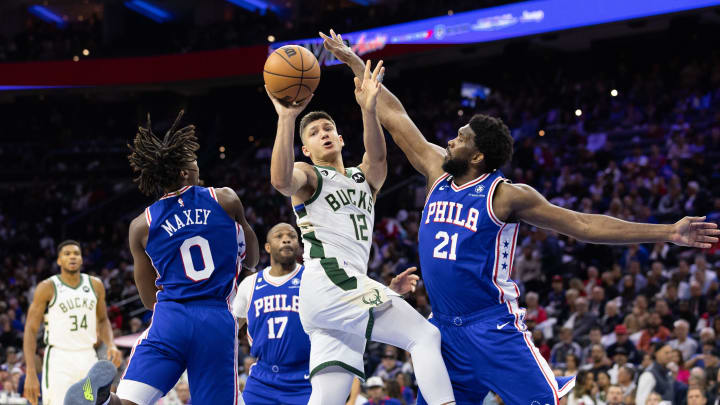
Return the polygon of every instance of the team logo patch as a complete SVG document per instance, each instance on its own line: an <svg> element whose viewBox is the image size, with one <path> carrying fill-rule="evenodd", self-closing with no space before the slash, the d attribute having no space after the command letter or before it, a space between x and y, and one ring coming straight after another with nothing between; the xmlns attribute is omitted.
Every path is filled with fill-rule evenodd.
<svg viewBox="0 0 720 405"><path fill-rule="evenodd" d="M367 305L378 306L382 304L383 302L381 298L379 290L375 288L367 294L365 294L362 298L362 302L366 304Z"/></svg>
<svg viewBox="0 0 720 405"><path fill-rule="evenodd" d="M361 183L365 182L365 177L361 172L360 174L359 172L352 175L352 179L357 183Z"/></svg>
<svg viewBox="0 0 720 405"><path fill-rule="evenodd" d="M257 278L257 283L258 283L262 282L262 278L260 277Z"/></svg>
<svg viewBox="0 0 720 405"><path fill-rule="evenodd" d="M319 171L321 172L320 173L325 176L329 176L329 171L324 169Z"/></svg>
<svg viewBox="0 0 720 405"><path fill-rule="evenodd" d="M293 278L291 282L292 285L298 285L300 284L300 280L297 278Z"/></svg>
<svg viewBox="0 0 720 405"><path fill-rule="evenodd" d="M83 291L87 293L88 292L90 291L89 287L85 286L83 287Z"/></svg>
<svg viewBox="0 0 720 405"><path fill-rule="evenodd" d="M184 207L184 200L183 202L182 198L179 198L178 200L178 204L182 207Z"/></svg>
<svg viewBox="0 0 720 405"><path fill-rule="evenodd" d="M479 185L475 188L475 192L479 194L483 192L485 188L485 186L483 185Z"/></svg>

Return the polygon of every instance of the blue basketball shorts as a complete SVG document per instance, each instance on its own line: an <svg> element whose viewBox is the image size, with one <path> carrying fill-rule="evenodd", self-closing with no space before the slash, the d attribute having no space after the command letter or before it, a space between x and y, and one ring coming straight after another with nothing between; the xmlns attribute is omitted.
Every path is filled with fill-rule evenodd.
<svg viewBox="0 0 720 405"><path fill-rule="evenodd" d="M288 368L277 365L269 365L259 361L251 367L251 369L242 395L246 405L307 405L312 390L309 378L309 363L299 367Z"/></svg>
<svg viewBox="0 0 720 405"><path fill-rule="evenodd" d="M173 387L187 368L190 393L194 405L236 405L239 400L237 364L237 321L231 313L227 302L216 300L194 300L185 302L165 301L158 302L155 306L151 326L140 336L133 349L123 379L140 382L151 386L165 394Z"/></svg>
<svg viewBox="0 0 720 405"><path fill-rule="evenodd" d="M500 305L466 316L457 316L434 313L430 321L440 329L442 340L442 355L450 377L457 405L481 404L490 390L501 396L506 405L557 405L561 397L570 392L575 383L575 377L555 377L549 365L532 342L531 334L523 323L524 311L518 308L517 303L513 302L506 305ZM417 405L428 403L419 394Z"/></svg>

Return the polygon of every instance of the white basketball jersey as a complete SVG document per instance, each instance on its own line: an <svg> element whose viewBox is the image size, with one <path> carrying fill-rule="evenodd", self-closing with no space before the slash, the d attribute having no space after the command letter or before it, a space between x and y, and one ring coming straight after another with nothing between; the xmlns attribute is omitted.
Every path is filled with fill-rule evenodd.
<svg viewBox="0 0 720 405"><path fill-rule="evenodd" d="M372 191L362 171L358 168L347 168L345 173L339 173L333 168L321 166L314 166L318 179L317 190L309 200L294 207L297 218L297 224L301 231L304 243L304 258L306 262L319 259L331 276L334 271L341 269L366 274L372 240L374 217L374 201ZM337 259L336 265L331 259Z"/></svg>
<svg viewBox="0 0 720 405"><path fill-rule="evenodd" d="M58 275L49 278L55 289L53 298L48 306L46 317L46 345L66 350L85 350L93 347L97 340L97 318L96 314L97 298L89 276L81 273L81 283L74 288L64 283Z"/></svg>

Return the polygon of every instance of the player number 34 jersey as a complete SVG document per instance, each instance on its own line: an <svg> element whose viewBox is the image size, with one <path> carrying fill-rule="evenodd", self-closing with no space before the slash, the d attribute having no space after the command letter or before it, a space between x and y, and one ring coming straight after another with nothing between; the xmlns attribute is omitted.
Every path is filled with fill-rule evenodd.
<svg viewBox="0 0 720 405"><path fill-rule="evenodd" d="M46 321L46 340L47 345L67 350L84 350L91 349L97 340L96 310L97 302L97 297L92 285L90 278L87 274L81 274L81 281L78 286L72 287L62 282L59 275L54 276L49 279L54 285L54 296L47 308Z"/></svg>

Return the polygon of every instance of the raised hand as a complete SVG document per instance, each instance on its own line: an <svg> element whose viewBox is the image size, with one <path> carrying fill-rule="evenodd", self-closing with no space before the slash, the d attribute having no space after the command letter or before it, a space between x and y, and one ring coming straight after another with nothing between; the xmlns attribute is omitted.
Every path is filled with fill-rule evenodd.
<svg viewBox="0 0 720 405"><path fill-rule="evenodd" d="M351 48L344 43L340 34L336 34L331 28L330 33L330 37L320 31L319 33L320 37L324 39L324 48L330 52L340 61L346 64L350 62L355 55Z"/></svg>
<svg viewBox="0 0 720 405"><path fill-rule="evenodd" d="M712 247L712 245L718 242L720 234L717 224L713 223L705 222L706 216L701 217L685 217L674 224L670 240L672 243L683 246L706 249Z"/></svg>
<svg viewBox="0 0 720 405"><path fill-rule="evenodd" d="M279 99L271 94L267 88L267 86L265 86L266 93L272 102L279 117L285 117L296 118L305 108L309 103L314 95L312 94L300 103L296 104L289 104Z"/></svg>
<svg viewBox="0 0 720 405"><path fill-rule="evenodd" d="M404 295L410 292L414 292L416 288L419 278L420 277L412 273L416 271L418 267L412 267L407 269L403 272L392 279L389 288L399 294Z"/></svg>
<svg viewBox="0 0 720 405"><path fill-rule="evenodd" d="M375 110L377 99L381 86L381 81L385 71L382 60L378 62L372 74L370 73L371 65L370 59L365 64L365 69L362 82L358 77L354 77L355 87L355 95L356 99L362 110L375 112Z"/></svg>

